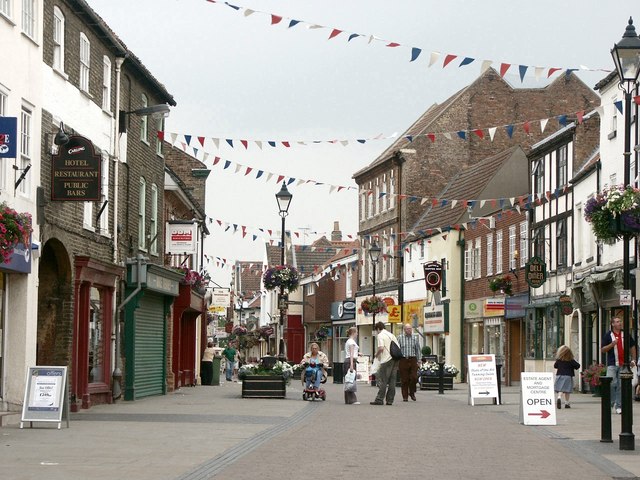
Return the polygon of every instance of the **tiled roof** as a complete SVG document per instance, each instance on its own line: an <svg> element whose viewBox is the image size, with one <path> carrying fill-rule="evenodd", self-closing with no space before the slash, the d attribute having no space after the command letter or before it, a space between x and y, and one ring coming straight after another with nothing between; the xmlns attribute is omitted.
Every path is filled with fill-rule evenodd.
<svg viewBox="0 0 640 480"><path fill-rule="evenodd" d="M262 269L262 261L240 261L236 263L235 269L236 273L240 270L240 276L239 283L236 283L239 289L239 293L242 293L244 298L249 298L257 292L260 292Z"/></svg>
<svg viewBox="0 0 640 480"><path fill-rule="evenodd" d="M580 167L578 171L570 181L570 183L575 183L577 182L595 168L600 160L600 152L598 147L592 154Z"/></svg>
<svg viewBox="0 0 640 480"><path fill-rule="evenodd" d="M461 217L466 213L466 208L460 200L469 199L480 199L479 195L508 159L509 160L520 147L515 146L486 159L457 174L439 194L438 198L459 200L454 207L449 201L446 205L439 203L435 206L430 206L411 229L416 238L428 236L426 230L455 225L460 222Z"/></svg>

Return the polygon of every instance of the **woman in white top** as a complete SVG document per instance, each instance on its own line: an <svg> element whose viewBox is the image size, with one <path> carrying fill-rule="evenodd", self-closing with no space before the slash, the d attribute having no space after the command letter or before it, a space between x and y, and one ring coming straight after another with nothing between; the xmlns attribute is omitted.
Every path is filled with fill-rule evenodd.
<svg viewBox="0 0 640 480"><path fill-rule="evenodd" d="M345 374L350 371L355 373L357 365L357 358L359 354L359 347L356 341L357 333L357 328L354 326L349 328L347 332L348 338L345 345L345 349L346 355L343 367ZM357 401L356 390L352 391L345 391L344 394L346 404L353 404L358 405L361 403Z"/></svg>

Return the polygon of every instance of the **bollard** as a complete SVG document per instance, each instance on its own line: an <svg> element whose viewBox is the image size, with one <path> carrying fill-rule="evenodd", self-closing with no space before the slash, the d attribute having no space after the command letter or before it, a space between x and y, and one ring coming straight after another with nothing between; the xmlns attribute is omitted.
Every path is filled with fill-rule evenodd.
<svg viewBox="0 0 640 480"><path fill-rule="evenodd" d="M498 405L502 404L501 393L501 374L502 364L496 364L497 385L497 389L498 397L493 399L493 403L494 405Z"/></svg>
<svg viewBox="0 0 640 480"><path fill-rule="evenodd" d="M599 378L600 382L601 400L601 437L600 442L607 443L612 443L611 409L611 387L612 378L610 377L603 376Z"/></svg>
<svg viewBox="0 0 640 480"><path fill-rule="evenodd" d="M439 369L438 372L438 393L440 394L444 394L444 362L438 362Z"/></svg>

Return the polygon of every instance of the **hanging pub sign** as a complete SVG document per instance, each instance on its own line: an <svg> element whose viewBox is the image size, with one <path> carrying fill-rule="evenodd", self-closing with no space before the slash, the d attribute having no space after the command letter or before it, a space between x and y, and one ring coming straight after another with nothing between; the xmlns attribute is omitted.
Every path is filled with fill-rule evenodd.
<svg viewBox="0 0 640 480"><path fill-rule="evenodd" d="M97 201L101 199L101 156L96 153L93 143L88 139L79 135L69 136L69 142L60 146L58 152L52 159L52 180L51 201Z"/></svg>
<svg viewBox="0 0 640 480"><path fill-rule="evenodd" d="M564 315L571 315L573 311L573 307L571 299L571 297L567 295L562 295L564 296L560 296L559 301L561 312Z"/></svg>
<svg viewBox="0 0 640 480"><path fill-rule="evenodd" d="M538 256L534 256L526 263L525 268L525 278L527 282L531 288L538 288L544 284L546 280L546 265L544 261Z"/></svg>
<svg viewBox="0 0 640 480"><path fill-rule="evenodd" d="M17 117L4 117L0 116L0 158L17 158Z"/></svg>
<svg viewBox="0 0 640 480"><path fill-rule="evenodd" d="M436 261L431 261L433 262L428 262L423 265L424 274L425 282L427 290L432 291L436 291L440 290L442 279L442 268L440 263Z"/></svg>

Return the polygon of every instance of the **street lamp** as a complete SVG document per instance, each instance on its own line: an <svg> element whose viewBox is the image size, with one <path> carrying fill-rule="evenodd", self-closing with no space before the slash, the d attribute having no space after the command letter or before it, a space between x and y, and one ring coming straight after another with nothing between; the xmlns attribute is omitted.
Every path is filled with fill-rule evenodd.
<svg viewBox="0 0 640 480"><path fill-rule="evenodd" d="M372 265L372 296L375 297L376 291L376 268L379 257L381 252L381 248L375 243L372 244L369 249L369 255ZM372 347L372 356L371 358L373 362L375 354L375 348L374 335L376 320L376 310L374 307L372 318L372 331L371 335Z"/></svg>
<svg viewBox="0 0 640 480"><path fill-rule="evenodd" d="M128 125L127 119L128 115L132 114L145 117L148 116L165 118L169 116L170 108L168 104L157 104L130 111L119 110L119 133L126 133Z"/></svg>
<svg viewBox="0 0 640 480"><path fill-rule="evenodd" d="M624 92L625 99L624 110L624 187L630 185L631 131L631 113L632 95L636 89L638 77L640 73L640 39L637 34L631 17L622 38L611 51L619 79L619 86ZM622 430L619 436L619 450L634 450L634 435L632 429L632 380L633 376L630 366L630 307L626 304L623 308L623 346L624 352L623 365L620 371L621 388ZM630 290L630 272L629 255L630 233L623 233L623 290Z"/></svg>
<svg viewBox="0 0 640 480"><path fill-rule="evenodd" d="M276 195L276 198L279 210L279 214L282 218L281 227L281 255L280 264L284 266L285 264L285 219L288 214L288 210L292 199L292 195L288 190L285 182L283 182L281 189ZM280 289L278 303L280 314L280 326L282 330L280 335L279 350L278 356L285 358L285 346L284 333L287 327L286 323L287 301L284 295L284 288L281 284Z"/></svg>

